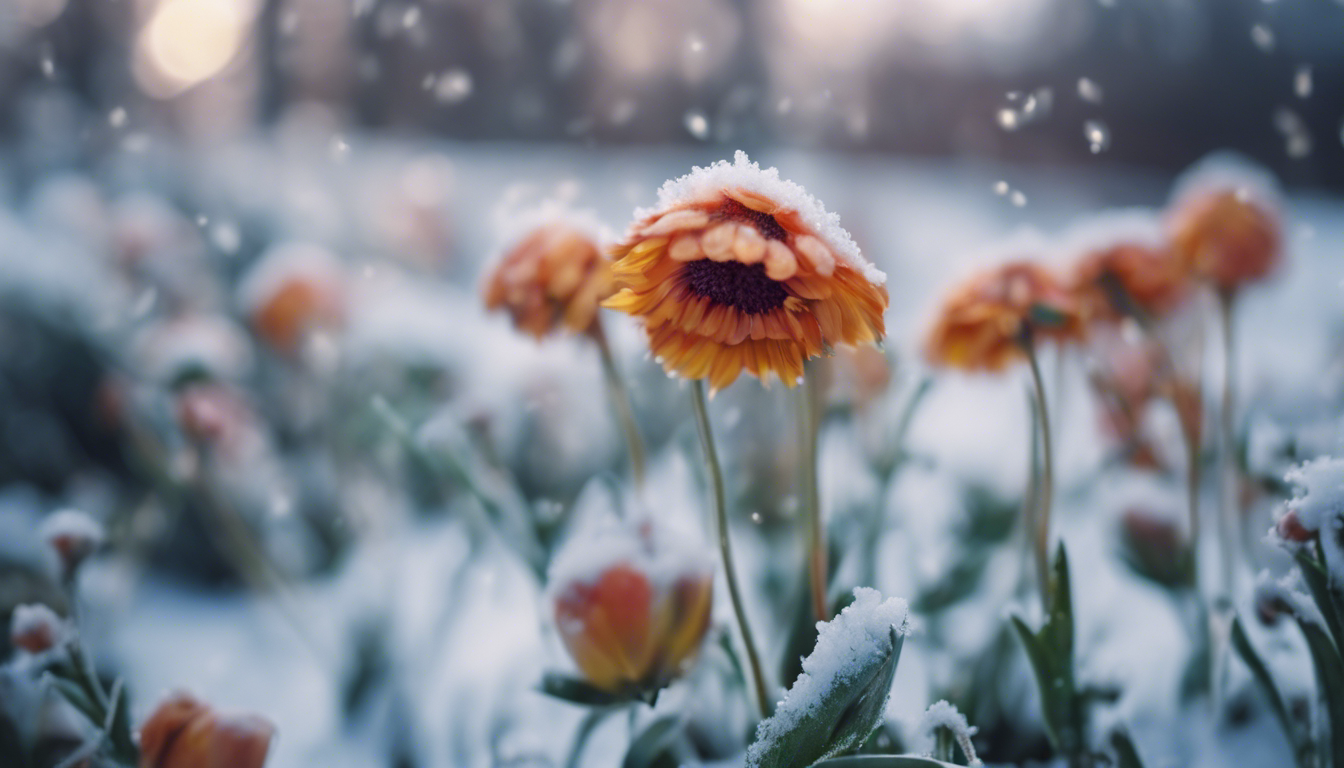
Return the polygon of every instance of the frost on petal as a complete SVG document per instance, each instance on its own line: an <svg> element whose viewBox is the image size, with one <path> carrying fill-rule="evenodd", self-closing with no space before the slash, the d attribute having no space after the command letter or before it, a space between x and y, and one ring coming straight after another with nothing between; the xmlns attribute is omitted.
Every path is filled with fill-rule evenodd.
<svg viewBox="0 0 1344 768"><path fill-rule="evenodd" d="M762 169L756 162L751 162L745 152L738 150L731 164L721 160L707 167L696 167L688 174L665 183L659 191L657 208L635 211L634 221L642 221L659 212L689 201L699 200L715 194L724 189L739 189L759 195L797 212L803 223L820 237L841 261L875 285L885 284L886 275L863 257L852 237L840 224L838 215L827 211L823 204L797 183L780 178L778 168Z"/></svg>
<svg viewBox="0 0 1344 768"><path fill-rule="evenodd" d="M856 588L854 602L830 622L818 622L818 640L812 653L802 663L802 671L772 716L758 726L755 742L748 749L746 765L753 767L806 765L862 744L880 723L888 700L900 639L908 633L908 604L901 598L884 599L872 588Z"/></svg>
<svg viewBox="0 0 1344 768"><path fill-rule="evenodd" d="M49 650L60 642L63 632L63 623L59 616L44 604L16 605L11 617L10 636L14 645L34 654Z"/></svg>

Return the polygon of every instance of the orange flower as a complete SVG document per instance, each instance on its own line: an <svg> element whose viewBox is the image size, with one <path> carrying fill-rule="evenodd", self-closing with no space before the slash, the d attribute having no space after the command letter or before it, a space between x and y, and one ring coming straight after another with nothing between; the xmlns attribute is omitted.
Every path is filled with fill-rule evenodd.
<svg viewBox="0 0 1344 768"><path fill-rule="evenodd" d="M1221 291L1229 292L1248 282L1264 277L1274 269L1281 257L1281 231L1277 214L1269 201L1234 186L1218 187L1209 186L1183 195L1174 205L1169 215L1168 227L1174 251L1187 269L1207 280Z"/></svg>
<svg viewBox="0 0 1344 768"><path fill-rule="evenodd" d="M927 355L935 363L964 369L997 371L1025 357L1024 345L1043 338L1065 341L1082 339L1084 331L1083 316L1073 295L1064 289L1048 270L1032 262L1016 260L976 275L955 287L944 302L926 345Z"/></svg>
<svg viewBox="0 0 1344 768"><path fill-rule="evenodd" d="M240 285L239 293L243 309L259 337L282 353L295 353L311 332L341 326L345 315L345 283L341 267L335 256L319 246L301 243L279 245L266 253L251 269Z"/></svg>
<svg viewBox="0 0 1344 768"><path fill-rule="evenodd" d="M656 209L639 211L625 240L614 248L616 278L622 290L603 304L643 319L653 353L667 370L692 379L709 379L711 391L728 387L744 369L764 381L771 372L792 387L803 374L803 363L840 345L878 342L884 333L883 315L888 303L883 274L866 262L836 217L794 183L782 180L774 168L763 171L740 151L731 165L723 161L663 185Z"/></svg>
<svg viewBox="0 0 1344 768"><path fill-rule="evenodd" d="M187 693L175 692L161 703L142 727L140 734L141 761L140 768L260 768L264 765L275 730L270 722L256 715L222 714Z"/></svg>
<svg viewBox="0 0 1344 768"><path fill-rule="evenodd" d="M562 327L577 333L588 333L596 320L599 303L614 291L611 265L593 237L574 226L560 221L552 221L537 227L506 253L490 273L483 288L485 306L492 310L503 308L509 312L517 328L539 339Z"/></svg>
<svg viewBox="0 0 1344 768"><path fill-rule="evenodd" d="M1188 273L1166 248L1140 242L1118 242L1106 247L1088 252L1076 263L1071 278L1071 285L1078 297L1081 311L1089 318L1112 322L1120 320L1135 309L1151 316L1159 316L1171 311L1188 293Z"/></svg>
<svg viewBox="0 0 1344 768"><path fill-rule="evenodd" d="M677 676L696 653L709 624L712 593L712 568L704 558L646 524L633 531L626 529L573 544L559 557L551 575L556 626L568 652L590 684L611 692L640 692L660 689Z"/></svg>

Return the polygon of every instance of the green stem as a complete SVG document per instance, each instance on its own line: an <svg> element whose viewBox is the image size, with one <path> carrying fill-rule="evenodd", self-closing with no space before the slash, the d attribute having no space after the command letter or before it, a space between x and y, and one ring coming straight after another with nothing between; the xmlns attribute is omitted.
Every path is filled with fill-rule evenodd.
<svg viewBox="0 0 1344 768"><path fill-rule="evenodd" d="M1240 524L1240 514L1238 498L1239 473L1235 456L1234 414L1235 410L1235 391L1234 382L1236 361L1233 329L1234 305L1234 294L1229 291L1218 291L1217 302L1223 345L1223 372L1220 408L1220 460L1221 464L1220 525L1222 582L1223 598L1230 601L1234 593L1236 573L1235 562L1238 554L1237 531Z"/></svg>
<svg viewBox="0 0 1344 768"><path fill-rule="evenodd" d="M1036 426L1041 439L1042 461L1036 485L1038 492L1035 518L1036 526L1033 549L1043 604L1047 609L1050 604L1049 553L1051 512L1053 492L1053 465L1051 427L1047 408L1043 381L1034 345L1028 337L1024 345L1033 381L1033 392L1038 418Z"/></svg>
<svg viewBox="0 0 1344 768"><path fill-rule="evenodd" d="M698 432L711 485L718 540L725 578L729 591L732 606L745 649L759 712L763 715L768 715L772 704L751 630L746 616L733 562L726 508L726 497L722 470L716 451L709 418L703 379L692 382L692 403Z"/></svg>
<svg viewBox="0 0 1344 768"><path fill-rule="evenodd" d="M821 621L830 620L827 597L828 548L821 516L818 476L818 456L819 422L817 415L817 389L814 376L805 374L802 385L796 391L798 443L800 454L799 474L803 507L808 529L807 543L810 591L814 617Z"/></svg>
<svg viewBox="0 0 1344 768"><path fill-rule="evenodd" d="M638 427L628 389L618 367L599 317L594 323L590 334L596 343L601 357L604 375L611 403L623 431L628 448L633 480L637 491L642 491L645 483L646 465L644 445Z"/></svg>

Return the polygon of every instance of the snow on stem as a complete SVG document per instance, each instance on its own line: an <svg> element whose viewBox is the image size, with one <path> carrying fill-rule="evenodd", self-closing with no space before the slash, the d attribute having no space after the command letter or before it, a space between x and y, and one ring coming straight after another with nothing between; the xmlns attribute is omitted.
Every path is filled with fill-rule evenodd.
<svg viewBox="0 0 1344 768"><path fill-rule="evenodd" d="M718 540L724 573L735 618L741 633L759 713L768 716L771 703L761 663L746 615L735 570L730 541L726 507L726 497L722 469L718 458L708 414L704 380L695 380L691 385L692 403L698 432L711 485Z"/></svg>

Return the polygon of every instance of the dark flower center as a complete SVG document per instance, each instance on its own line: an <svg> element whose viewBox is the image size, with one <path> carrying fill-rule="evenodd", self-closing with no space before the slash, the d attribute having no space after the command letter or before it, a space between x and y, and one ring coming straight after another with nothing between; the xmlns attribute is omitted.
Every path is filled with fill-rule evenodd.
<svg viewBox="0 0 1344 768"><path fill-rule="evenodd" d="M687 262L682 268L681 274L689 290L697 296L705 297L716 304L733 307L749 315L764 314L782 306L789 295L782 285L768 277L762 263L748 265L735 261L718 262L706 259Z"/></svg>
<svg viewBox="0 0 1344 768"><path fill-rule="evenodd" d="M765 238L771 240L784 240L788 233L771 215L753 210L742 204L729 198L724 201L715 215L716 220L729 220L751 224Z"/></svg>

